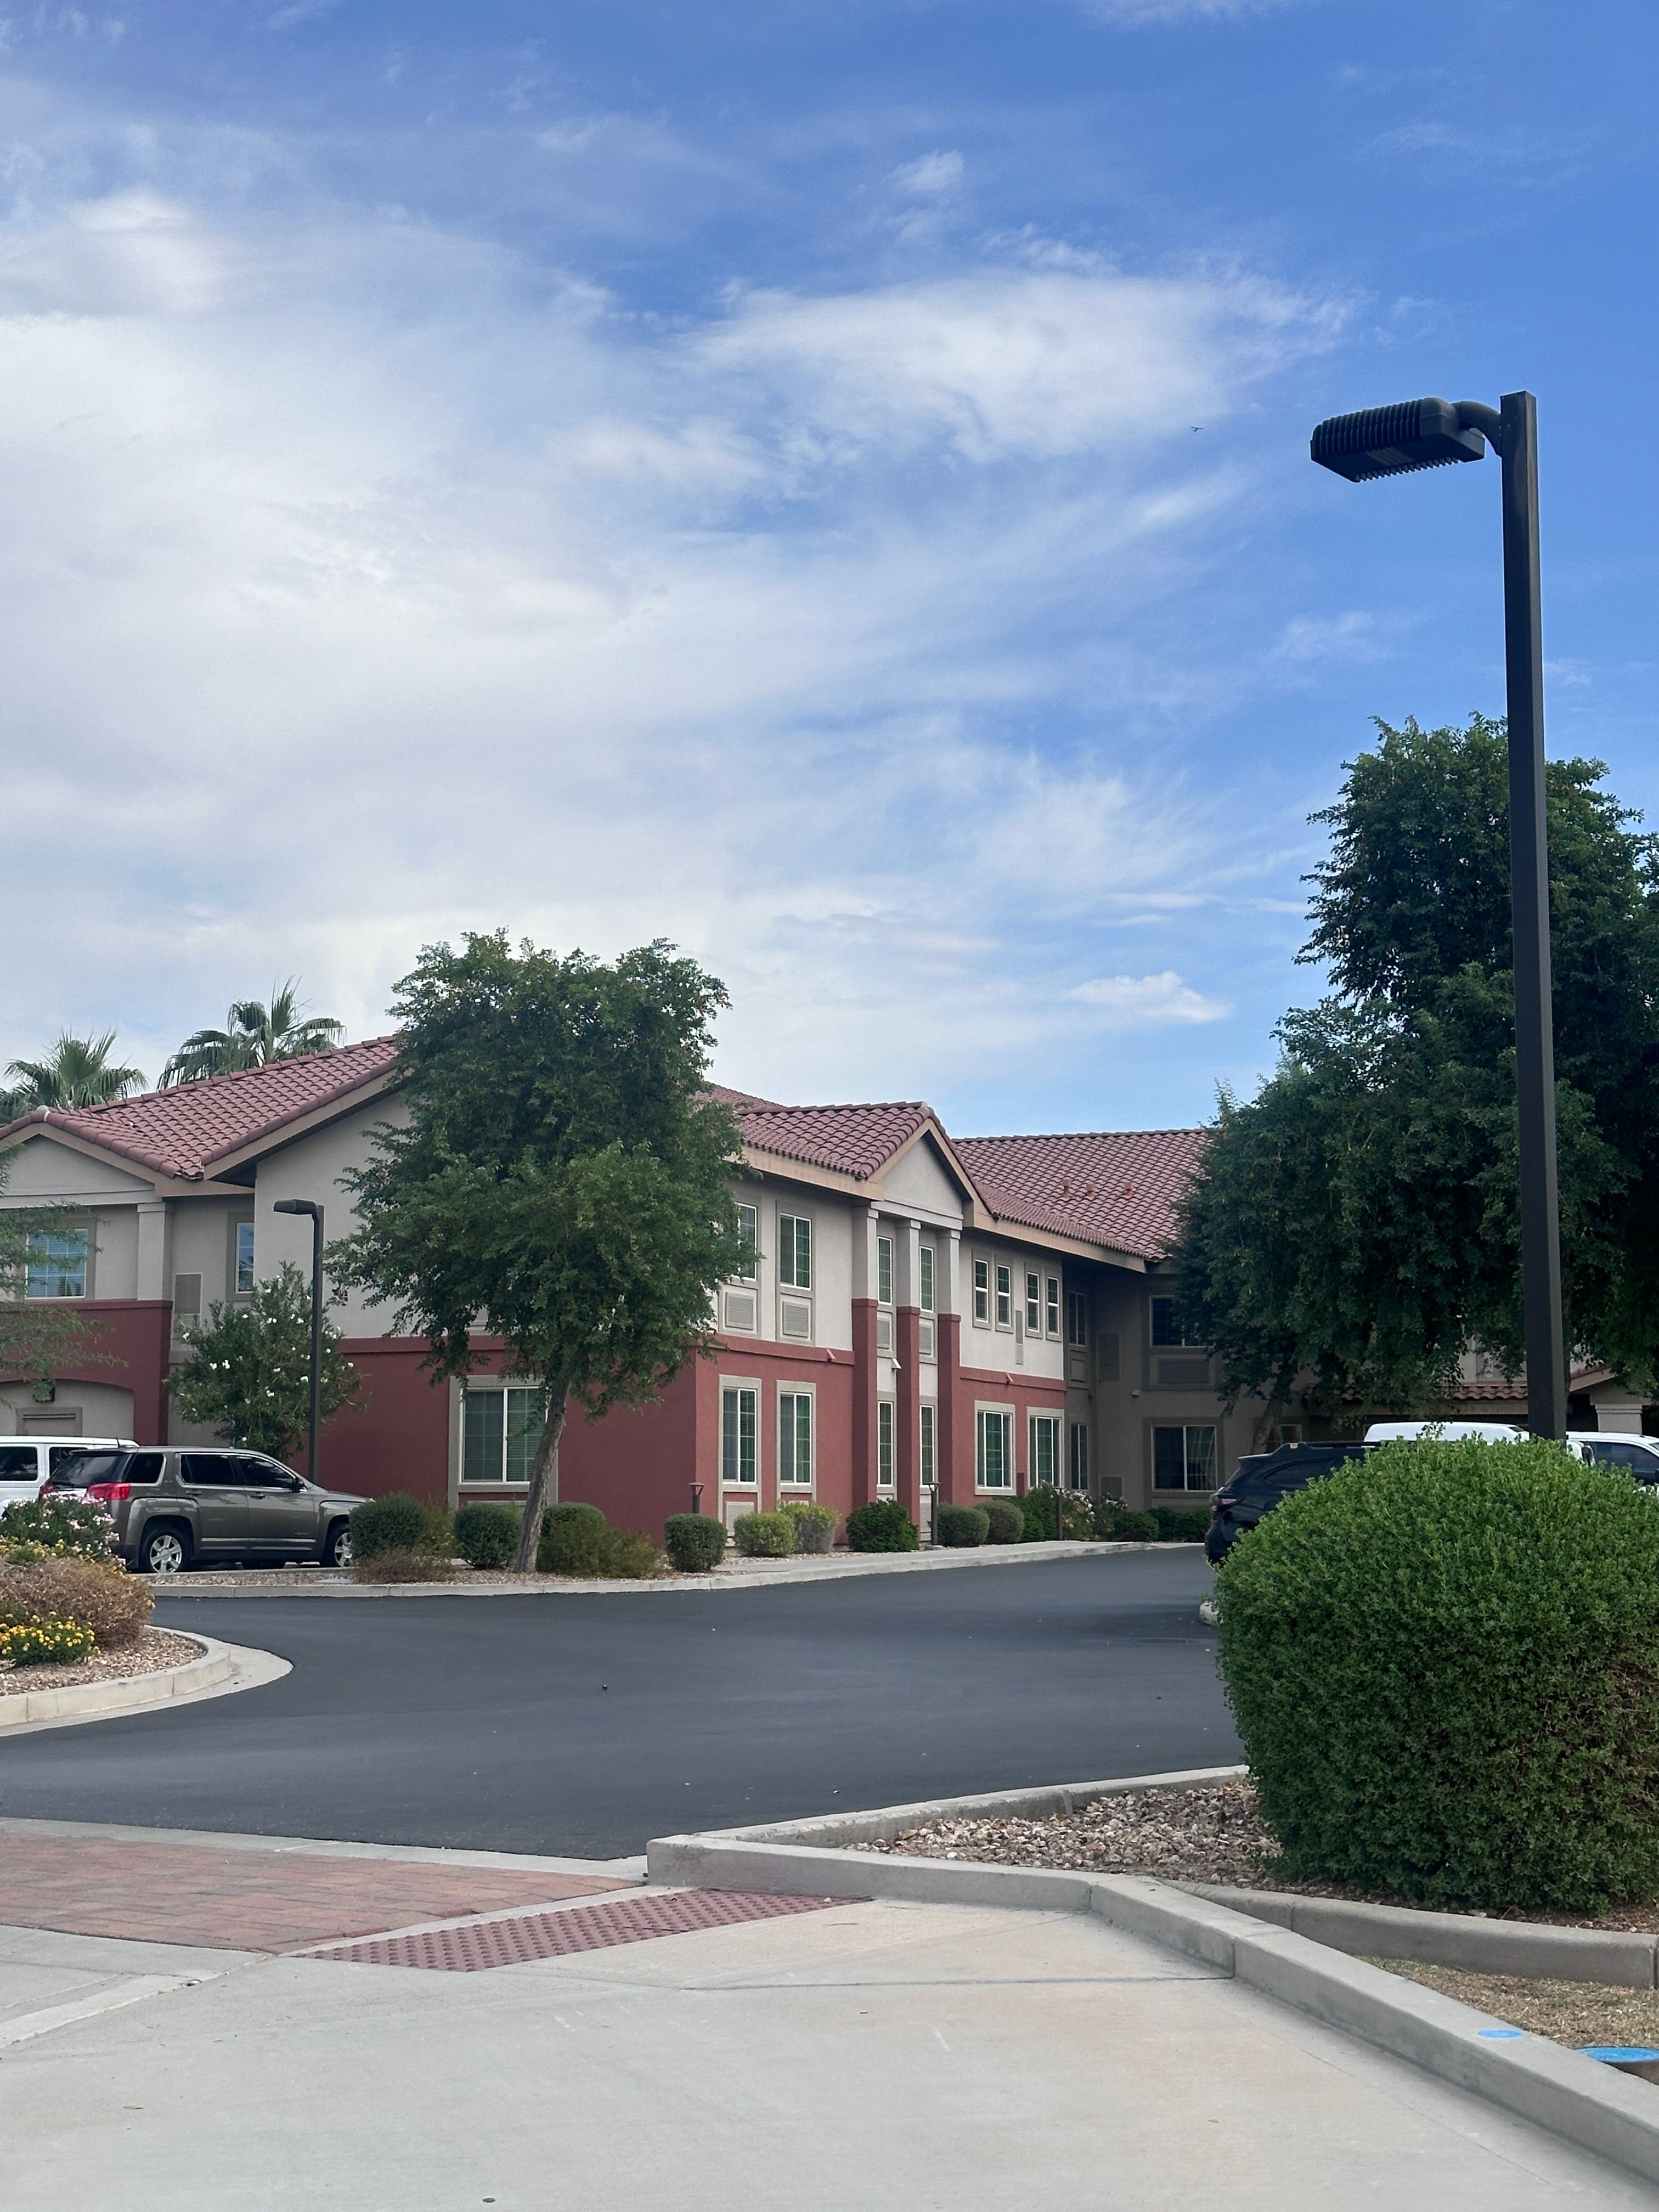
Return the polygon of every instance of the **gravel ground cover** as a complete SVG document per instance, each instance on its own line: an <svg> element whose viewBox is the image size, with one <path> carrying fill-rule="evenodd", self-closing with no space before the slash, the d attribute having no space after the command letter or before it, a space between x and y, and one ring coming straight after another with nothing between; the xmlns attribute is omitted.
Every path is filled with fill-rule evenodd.
<svg viewBox="0 0 1659 2212"><path fill-rule="evenodd" d="M1188 1789L1137 1791L1101 1798L1072 1814L1040 1820L987 1818L943 1820L860 1848L892 1853L1035 1868L1147 1875L1172 1881L1258 1888L1401 1906L1411 1900L1337 1884L1291 1881L1274 1874L1277 1844L1259 1813L1253 1786L1241 1778ZM1547 1924L1659 1933L1659 1900L1632 1900L1595 1918L1541 1911L1494 1916Z"/></svg>
<svg viewBox="0 0 1659 2212"><path fill-rule="evenodd" d="M1485 1974L1431 1964L1378 1959L1369 1963L1441 1992L1515 2026L1577 2049L1593 2045L1659 2045L1659 1992L1559 1980Z"/></svg>
<svg viewBox="0 0 1659 2212"><path fill-rule="evenodd" d="M76 1664L51 1664L19 1668L0 1660L0 1697L110 1680L137 1676L185 1664L200 1656L203 1646L191 1637L154 1628L145 1628L133 1644L95 1652L86 1661Z"/></svg>

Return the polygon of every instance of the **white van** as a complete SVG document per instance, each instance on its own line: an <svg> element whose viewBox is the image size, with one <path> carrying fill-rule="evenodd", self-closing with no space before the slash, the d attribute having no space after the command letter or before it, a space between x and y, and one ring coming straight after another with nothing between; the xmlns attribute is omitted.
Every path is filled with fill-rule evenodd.
<svg viewBox="0 0 1659 2212"><path fill-rule="evenodd" d="M1431 1439L1453 1441L1474 1439L1493 1443L1528 1442L1528 1432L1516 1425L1495 1422L1448 1420L1444 1421L1375 1422L1367 1429L1364 1440L1368 1443Z"/></svg>
<svg viewBox="0 0 1659 2212"><path fill-rule="evenodd" d="M0 1437L0 1515L12 1504L34 1501L44 1488L53 1469L65 1460L89 1450L137 1449L131 1440L93 1437L62 1438Z"/></svg>

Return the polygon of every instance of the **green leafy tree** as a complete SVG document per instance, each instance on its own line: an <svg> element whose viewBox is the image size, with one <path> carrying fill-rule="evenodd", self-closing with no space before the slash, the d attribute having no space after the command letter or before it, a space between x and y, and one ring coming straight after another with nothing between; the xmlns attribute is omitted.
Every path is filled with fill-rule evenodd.
<svg viewBox="0 0 1659 2212"><path fill-rule="evenodd" d="M1313 932L1302 957L1328 965L1332 994L1279 1024L1279 1066L1252 1101L1222 1095L1218 1126L1184 1205L1176 1252L1186 1333L1216 1347L1228 1395L1261 1394L1263 1435L1295 1395L1318 1411L1354 1397L1371 1404L1417 1405L1449 1394L1466 1346L1478 1340L1517 1372L1522 1361L1504 728L1479 715L1464 729L1380 728L1377 747L1349 763L1339 801L1316 818L1332 830L1330 856L1311 878ZM1573 759L1547 768L1564 1278L1571 1346L1644 1381L1659 1353L1659 1267L1654 1255L1659 1192L1659 1098L1642 1049L1659 1031L1659 896L1653 840L1601 786L1601 763Z"/></svg>
<svg viewBox="0 0 1659 2212"><path fill-rule="evenodd" d="M112 1030L97 1038L77 1038L61 1033L47 1058L39 1061L15 1060L6 1070L15 1085L0 1092L0 1123L12 1121L42 1107L62 1109L82 1108L117 1101L143 1088L145 1078L138 1068L111 1063L116 1033Z"/></svg>
<svg viewBox="0 0 1659 2212"><path fill-rule="evenodd" d="M269 1005L252 1000L234 1002L228 1010L225 1029L202 1029L187 1038L164 1068L161 1079L164 1086L332 1050L345 1033L343 1023L323 1016L302 1017L297 996L297 983L292 978L273 992Z"/></svg>
<svg viewBox="0 0 1659 2212"><path fill-rule="evenodd" d="M187 1421L210 1425L225 1441L287 1459L307 1434L309 1415L311 1298L308 1280L297 1267L286 1263L276 1276L261 1281L246 1301L213 1303L207 1317L187 1330L185 1340L196 1356L172 1370L167 1384L179 1413ZM325 1420L356 1401L361 1384L357 1370L339 1349L338 1333L325 1314L320 1412Z"/></svg>
<svg viewBox="0 0 1659 2212"><path fill-rule="evenodd" d="M396 1307L398 1327L427 1337L434 1375L465 1376L473 1367L475 1329L504 1340L508 1371L541 1383L545 1407L520 1533L516 1565L530 1569L569 1407L595 1419L613 1406L647 1404L690 1358L713 1350L712 1294L743 1251L728 1180L741 1158L736 1123L707 1093L712 1018L728 1001L720 982L659 941L607 965L579 952L562 958L496 933L428 948L396 994L407 1125L378 1132L374 1160L346 1178L357 1200L360 1228L331 1255L337 1277Z"/></svg>

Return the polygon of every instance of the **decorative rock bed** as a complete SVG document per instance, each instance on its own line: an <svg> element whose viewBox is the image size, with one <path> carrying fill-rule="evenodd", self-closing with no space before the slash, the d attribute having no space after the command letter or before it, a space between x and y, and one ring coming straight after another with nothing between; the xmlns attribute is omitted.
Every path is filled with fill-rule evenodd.
<svg viewBox="0 0 1659 2212"><path fill-rule="evenodd" d="M145 1628L134 1644L94 1651L87 1660L72 1664L45 1664L19 1668L0 1661L0 1698L138 1676L186 1664L200 1657L203 1647L196 1638L159 1629Z"/></svg>

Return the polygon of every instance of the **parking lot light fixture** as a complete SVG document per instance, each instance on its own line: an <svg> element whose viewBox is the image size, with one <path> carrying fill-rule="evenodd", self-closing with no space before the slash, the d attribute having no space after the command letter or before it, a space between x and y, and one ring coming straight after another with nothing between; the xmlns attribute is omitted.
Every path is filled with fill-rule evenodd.
<svg viewBox="0 0 1659 2212"><path fill-rule="evenodd" d="M1503 558L1505 622L1511 891L1522 1266L1529 1426L1535 1434L1559 1440L1566 1435L1567 1397L1560 1271L1543 715L1535 398L1525 391L1504 394L1497 410L1484 403L1426 398L1327 418L1311 434L1311 459L1352 483L1482 459L1490 443L1502 464Z"/></svg>
<svg viewBox="0 0 1659 2212"><path fill-rule="evenodd" d="M276 1213L311 1217L313 1230L307 1476L315 1484L319 1480L323 1297L323 1273L324 1208L320 1204L307 1200L290 1199L274 1202L272 1210Z"/></svg>

